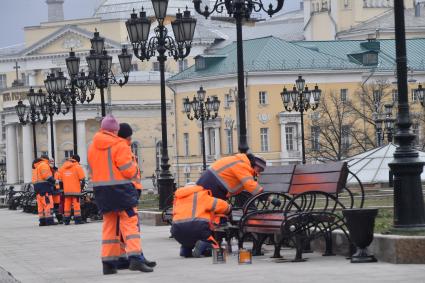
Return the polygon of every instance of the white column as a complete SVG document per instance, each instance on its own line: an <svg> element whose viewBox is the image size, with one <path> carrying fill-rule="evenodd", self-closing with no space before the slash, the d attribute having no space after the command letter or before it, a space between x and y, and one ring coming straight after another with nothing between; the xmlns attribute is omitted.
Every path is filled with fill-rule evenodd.
<svg viewBox="0 0 425 283"><path fill-rule="evenodd" d="M286 124L282 122L281 122L280 126L281 132L281 151L280 155L281 159L289 158L288 157L288 153L286 147L286 133L285 128Z"/></svg>
<svg viewBox="0 0 425 283"><path fill-rule="evenodd" d="M80 157L80 163L83 167L85 170L87 167L87 155L86 136L86 132L85 121L78 121L77 119L77 134L78 140L77 138L78 153Z"/></svg>
<svg viewBox="0 0 425 283"><path fill-rule="evenodd" d="M28 183L31 182L32 172L32 161L34 160L33 145L33 140L31 132L32 128L32 124L28 124L22 127L22 148L23 154L22 161L23 173L24 183Z"/></svg>
<svg viewBox="0 0 425 283"><path fill-rule="evenodd" d="M215 135L215 156L216 160L220 158L221 154L221 150L220 135L220 129L221 128L217 127L215 129L214 127Z"/></svg>
<svg viewBox="0 0 425 283"><path fill-rule="evenodd" d="M15 124L7 124L6 127L6 157L7 179L7 184L16 184L18 181L18 159L19 157L17 147L17 141L16 128Z"/></svg>
<svg viewBox="0 0 425 283"><path fill-rule="evenodd" d="M52 148L51 141L51 137L50 122L47 122L47 126L46 124L48 135L48 152L50 159L53 156L51 148ZM53 122L53 132L54 146L55 160L56 158L55 162L57 163L57 149L56 132L56 124L57 123Z"/></svg>
<svg viewBox="0 0 425 283"><path fill-rule="evenodd" d="M205 144L205 148L206 156L210 155L209 140L210 136L209 138L209 128L205 128L205 138L204 142Z"/></svg>
<svg viewBox="0 0 425 283"><path fill-rule="evenodd" d="M27 73L29 86L35 86L36 84L36 82L35 71L28 71Z"/></svg>

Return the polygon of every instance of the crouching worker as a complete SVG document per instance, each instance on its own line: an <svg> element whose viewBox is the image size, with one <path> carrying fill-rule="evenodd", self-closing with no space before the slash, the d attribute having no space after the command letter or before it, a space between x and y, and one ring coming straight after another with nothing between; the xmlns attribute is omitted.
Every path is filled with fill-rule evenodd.
<svg viewBox="0 0 425 283"><path fill-rule="evenodd" d="M213 219L219 214L230 214L231 206L225 201L211 196L211 192L193 183L188 183L185 187L179 188L175 193L175 197L173 207L173 223L171 229L171 233L176 240L181 244L180 256L185 257L199 257L206 254L213 247L218 249L218 245L212 234Z"/></svg>

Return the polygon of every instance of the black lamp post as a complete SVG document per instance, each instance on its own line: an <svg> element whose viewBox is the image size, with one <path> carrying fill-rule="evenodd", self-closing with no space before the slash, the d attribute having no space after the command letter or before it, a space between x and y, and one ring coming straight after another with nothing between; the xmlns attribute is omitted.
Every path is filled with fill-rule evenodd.
<svg viewBox="0 0 425 283"><path fill-rule="evenodd" d="M96 29L94 36L91 40L91 46L90 55L86 57L86 60L88 65L90 81L94 82L95 87L100 88L101 102L101 107L102 117L106 116L105 106L104 89L108 87L111 84L117 84L121 87L127 83L129 78L129 74L131 67L132 54L128 54L126 46L122 48L122 53L118 57L123 77L124 75L124 80L116 78L111 69L112 65L112 56L109 56L104 45L104 38L100 37L99 33ZM78 85L79 58L76 58L72 51L69 58L67 58L67 66L71 79L71 85Z"/></svg>
<svg viewBox="0 0 425 283"><path fill-rule="evenodd" d="M394 154L394 160L389 165L394 175L394 227L406 229L413 228L425 228L425 214L421 178L424 163L418 157L418 153L413 146L415 136L410 130L412 124L410 119L408 99L407 74L407 64L404 15L404 0L394 0L395 34L395 43L397 70L398 99L397 128L395 139L399 145Z"/></svg>
<svg viewBox="0 0 425 283"><path fill-rule="evenodd" d="M209 120L215 119L218 115L218 110L220 105L220 101L215 95L213 98L205 97L206 93L202 86L197 92L197 97L194 97L191 102L188 97L184 98L183 101L184 109L187 115L190 120L196 119L201 121L202 135L202 140L203 170L206 171L206 163L205 142L205 138L204 121ZM193 110L193 117L191 114L191 110Z"/></svg>
<svg viewBox="0 0 425 283"><path fill-rule="evenodd" d="M25 126L28 122L32 124L33 136L33 141L34 159L38 158L37 157L37 152L36 133L35 126L37 122L44 123L47 121L47 117L45 109L45 101L46 97L40 88L36 94L32 87L31 87L27 96L30 106L27 112L27 107L21 99L15 107L20 123Z"/></svg>
<svg viewBox="0 0 425 283"><path fill-rule="evenodd" d="M285 0L277 0L277 5L275 9L271 3L266 5L263 4L262 0L227 0L215 1L215 5L211 7L210 1L206 1L202 8L202 0L193 0L195 10L200 14L207 18L214 13L223 13L225 8L228 14L235 19L236 23L237 43L237 57L238 91L238 106L239 128L239 150L242 154L248 152L249 148L247 141L246 116L245 103L245 89L244 74L243 51L242 26L243 20L249 20L252 12L264 11L270 16L281 10Z"/></svg>
<svg viewBox="0 0 425 283"><path fill-rule="evenodd" d="M174 35L174 39L168 34L168 30L164 25L168 3L168 0L152 0L152 3L158 24L154 29L155 35L148 40L151 21L146 17L146 12L142 9L139 16L133 11L131 18L127 20L126 25L130 40L133 46L133 51L136 57L142 61L147 60L154 56L158 53L157 59L159 63L160 75L161 109L162 147L161 162L161 171L158 180L159 202L160 210L171 204L172 199L168 197L172 195L172 191L174 180L170 170L168 151L167 132L166 106L165 87L165 62L167 59L166 52L176 60L185 58L189 55L196 25L196 19L192 18L188 10L184 11L183 16L179 11L176 15L176 19L171 23Z"/></svg>
<svg viewBox="0 0 425 283"><path fill-rule="evenodd" d="M46 111L49 116L50 127L51 149L51 153L54 164L55 167L55 153L54 136L53 115L61 113L64 115L69 112L69 102L62 96L58 92L58 81L57 81L54 73L49 74L44 82L45 87L48 94L46 98ZM62 102L64 105L64 107L61 106Z"/></svg>
<svg viewBox="0 0 425 283"><path fill-rule="evenodd" d="M293 110L300 112L301 120L301 130L302 138L301 136L302 144L302 163L305 164L306 163L305 154L304 128L303 112L309 109L313 110L317 109L320 99L321 95L321 91L316 84L315 88L311 92L306 85L305 87L305 81L300 74L296 82L296 86L294 86L292 91L288 91L285 87L281 93L281 96L285 109L290 112Z"/></svg>

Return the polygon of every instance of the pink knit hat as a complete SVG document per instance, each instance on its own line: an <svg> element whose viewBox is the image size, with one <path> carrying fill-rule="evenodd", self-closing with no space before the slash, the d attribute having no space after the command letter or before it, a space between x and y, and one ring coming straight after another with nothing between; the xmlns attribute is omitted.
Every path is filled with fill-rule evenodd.
<svg viewBox="0 0 425 283"><path fill-rule="evenodd" d="M120 127L118 122L114 117L113 115L106 115L102 120L101 125L101 129L112 132L117 131L118 131Z"/></svg>

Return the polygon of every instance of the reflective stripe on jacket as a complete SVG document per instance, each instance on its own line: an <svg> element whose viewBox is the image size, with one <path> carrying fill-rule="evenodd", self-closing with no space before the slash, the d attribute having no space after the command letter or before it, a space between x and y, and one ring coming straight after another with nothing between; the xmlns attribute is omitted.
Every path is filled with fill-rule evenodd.
<svg viewBox="0 0 425 283"><path fill-rule="evenodd" d="M173 206L173 217L172 232L175 237L181 244L189 246L200 239L206 239L211 233L211 227L215 214L227 214L230 210L230 205L225 201L211 196L211 192L200 186L182 187L176 191Z"/></svg>
<svg viewBox="0 0 425 283"><path fill-rule="evenodd" d="M59 170L59 178L63 183L64 192L64 196L81 196L81 182L85 177L83 169L79 163L76 160L69 158L63 165Z"/></svg>
<svg viewBox="0 0 425 283"><path fill-rule="evenodd" d="M138 203L138 195L132 181L137 175L137 165L133 160L131 150L125 140L110 132L101 130L94 136L91 146L88 151L88 161L91 173L91 178L94 190L96 202L100 210L103 212L123 210L136 206Z"/></svg>
<svg viewBox="0 0 425 283"><path fill-rule="evenodd" d="M197 183L197 184L211 191L213 196L223 199L226 199L232 195L236 195L245 190L254 195L255 195L263 191L263 189L254 178L255 172L251 166L248 157L244 154L236 154L232 156L222 158L213 163L201 176Z"/></svg>
<svg viewBox="0 0 425 283"><path fill-rule="evenodd" d="M32 182L34 187L34 191L38 194L43 195L47 193L51 193L53 190L53 185L54 181L50 167L49 162L47 159L40 159L39 161L34 164L34 168L32 171Z"/></svg>

